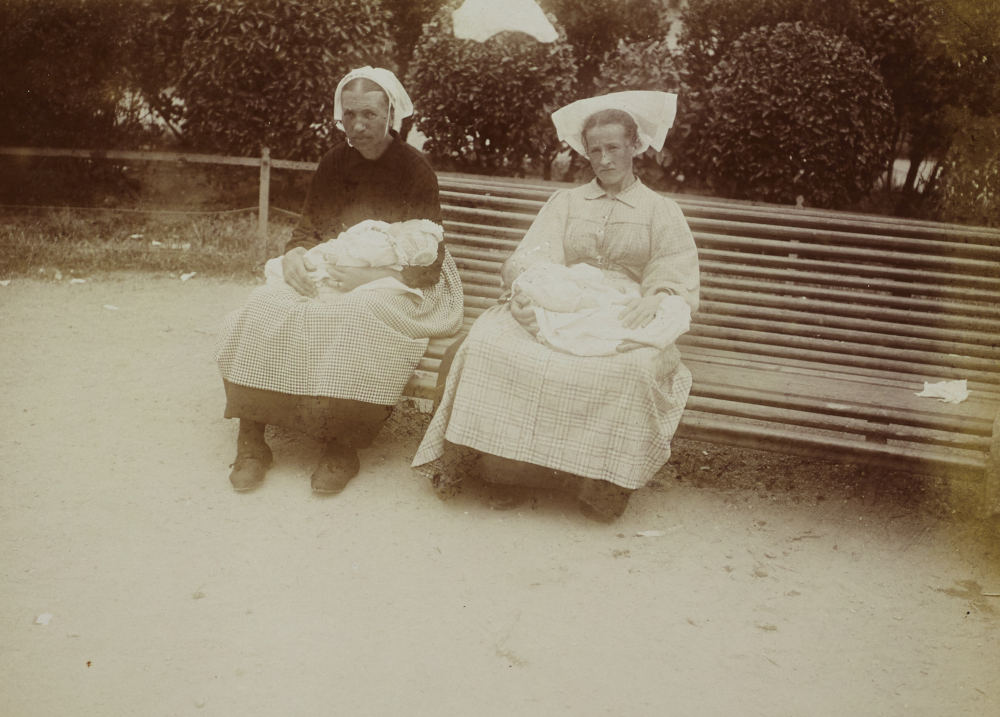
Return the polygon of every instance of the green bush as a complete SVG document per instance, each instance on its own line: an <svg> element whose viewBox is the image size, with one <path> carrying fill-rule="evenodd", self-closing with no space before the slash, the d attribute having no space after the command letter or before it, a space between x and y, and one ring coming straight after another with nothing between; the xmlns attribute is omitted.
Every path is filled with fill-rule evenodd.
<svg viewBox="0 0 1000 717"><path fill-rule="evenodd" d="M809 206L844 207L868 194L886 165L891 149L893 107L883 81L862 49L846 38L803 23L783 23L745 33L733 46L709 77L704 95L704 125L697 151L706 177L722 195L793 204L800 195Z"/></svg>
<svg viewBox="0 0 1000 717"><path fill-rule="evenodd" d="M993 117L978 117L966 112L954 111L947 114L946 121L956 129L950 149L939 165L941 173L934 192L939 219L988 226L1000 226L1000 119Z"/></svg>
<svg viewBox="0 0 1000 717"><path fill-rule="evenodd" d="M272 156L297 159L317 159L326 148L335 129L332 114L336 83L352 68L368 64L393 67L388 12L380 5L360 0L230 0L224 3L208 0L195 0L187 11L182 67L175 92L183 104L183 136L186 144L197 149L241 155L257 155L263 145L271 148Z"/></svg>
<svg viewBox="0 0 1000 717"><path fill-rule="evenodd" d="M678 41L689 71L704 80L718 63L725 57L735 41L746 32L762 26L773 26L783 22L805 21L826 27L832 22L843 22L856 14L855 7L860 0L829 0L819 3L809 0L689 0L682 13L682 30Z"/></svg>
<svg viewBox="0 0 1000 717"><path fill-rule="evenodd" d="M567 40L573 48L577 64L577 85L581 96L588 96L594 93L595 82L600 82L600 67L605 56L613 51L619 42L631 43L662 39L667 33L664 14L659 3L642 0L539 0L539 5L552 14L565 29Z"/></svg>
<svg viewBox="0 0 1000 717"><path fill-rule="evenodd" d="M1000 17L1000 6L980 0L738 0L690 0L682 16L680 45L685 61L685 77L691 86L689 93L696 101L714 67L725 58L739 35L759 27L801 21L820 26L837 35L843 35L864 48L881 75L893 101L895 116L894 156L906 156L914 169L901 187L903 205L918 202L916 169L927 159L941 156L951 142L951 134L941 120L947 107L968 107L981 116L994 113L1000 92L997 22ZM701 130L696 124L691 129L695 135ZM886 178L891 176L891 167L886 165Z"/></svg>
<svg viewBox="0 0 1000 717"><path fill-rule="evenodd" d="M550 119L550 113L576 98L574 88L576 65L563 30L555 43L541 43L522 33L503 32L482 43L454 38L451 14L457 3L446 5L427 25L415 50L405 84L416 105L415 127L428 138L423 148L440 168L453 168L482 173L523 174L527 161L539 161L546 176L560 145Z"/></svg>
<svg viewBox="0 0 1000 717"><path fill-rule="evenodd" d="M132 147L146 138L144 131L126 105L129 85L128 61L135 3L127 0L105 0L101 2L54 0L6 0L0 4L0 123L0 144L66 147Z"/></svg>
<svg viewBox="0 0 1000 717"><path fill-rule="evenodd" d="M391 29L395 43L396 57L396 64L400 72L400 77L405 75L415 47L420 37L423 25L432 18L435 13L439 11L446 0L380 0L382 5L392 14Z"/></svg>

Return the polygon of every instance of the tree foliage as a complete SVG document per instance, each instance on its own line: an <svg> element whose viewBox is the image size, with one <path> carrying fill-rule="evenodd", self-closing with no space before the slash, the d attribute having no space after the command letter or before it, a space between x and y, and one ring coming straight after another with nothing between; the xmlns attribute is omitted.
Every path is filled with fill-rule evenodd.
<svg viewBox="0 0 1000 717"><path fill-rule="evenodd" d="M605 56L614 50L621 40L627 43L662 39L666 33L665 16L659 3L648 0L539 0L539 5L556 17L565 29L567 40L573 48L577 66L577 84L582 95L590 95Z"/></svg>
<svg viewBox="0 0 1000 717"><path fill-rule="evenodd" d="M940 164L941 176L935 188L934 197L940 219L989 226L1000 226L1000 118L977 116L968 111L951 110L947 119L956 129L954 138L947 153Z"/></svg>
<svg viewBox="0 0 1000 717"><path fill-rule="evenodd" d="M417 104L415 125L427 138L424 150L440 165L487 173L507 172L520 175L526 161L536 159L547 169L560 146L549 116L555 109L574 99L575 60L563 30L555 43L540 43L523 33L503 32L482 43L454 38L451 14L457 3L443 7L424 28L424 33L416 47L405 85Z"/></svg>
<svg viewBox="0 0 1000 717"><path fill-rule="evenodd" d="M842 207L868 194L886 163L891 148L892 104L884 83L862 48L839 35L804 23L782 23L750 31L738 39L710 75L705 96L704 130L699 147L707 178L726 196L792 203L801 195L809 206Z"/></svg>
<svg viewBox="0 0 1000 717"><path fill-rule="evenodd" d="M1000 114L1000 18L1000 4L989 0L941 0L930 7L936 22L937 48L955 71L946 80L953 89L954 106L968 109L973 115L982 116Z"/></svg>
<svg viewBox="0 0 1000 717"><path fill-rule="evenodd" d="M332 109L335 86L349 69L366 64L393 67L388 14L382 6L361 0L194 0L186 12L181 66L176 86L176 97L181 101L184 142L195 148L243 155L254 154L267 145L276 156L314 160L326 148L334 131Z"/></svg>
<svg viewBox="0 0 1000 717"><path fill-rule="evenodd" d="M81 0L5 0L0 6L0 68L0 144L83 147L132 146L142 138L143 131L138 115L128 104L128 91L131 85L129 71L135 3L124 0L104 0L100 2Z"/></svg>
<svg viewBox="0 0 1000 717"><path fill-rule="evenodd" d="M690 84L689 96L696 104L712 69L726 57L735 40L746 31L783 22L806 21L844 35L865 48L877 67L893 99L895 111L895 156L906 154L911 161L911 170L904 185L904 195L914 194L917 171L924 160L945 153L955 130L943 121L948 107L978 107L979 114L995 111L1000 84L997 27L1000 22L1000 6L990 0L826 0L820 3L809 0L690 0L683 16L684 29L679 40L685 59L685 77ZM891 177L891 166L887 164L887 177Z"/></svg>
<svg viewBox="0 0 1000 717"><path fill-rule="evenodd" d="M392 17L391 28L395 42L396 54L396 63L401 77L406 74L415 47L422 33L423 25L429 21L442 7L447 0L381 0L382 5L390 12Z"/></svg>

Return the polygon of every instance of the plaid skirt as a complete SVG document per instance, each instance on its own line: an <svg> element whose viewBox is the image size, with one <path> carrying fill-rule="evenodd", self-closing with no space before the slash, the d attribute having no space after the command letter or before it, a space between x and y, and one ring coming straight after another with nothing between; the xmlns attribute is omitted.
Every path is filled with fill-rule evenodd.
<svg viewBox="0 0 1000 717"><path fill-rule="evenodd" d="M463 314L463 293L460 279L452 257L446 253L437 285L423 291L423 300L411 294L400 295L376 290L348 292L335 302L306 298L287 287L263 286L255 289L244 306L227 317L215 354L223 379L231 384L298 396L318 396L394 406L428 345L428 338L453 336L460 328Z"/></svg>
<svg viewBox="0 0 1000 717"><path fill-rule="evenodd" d="M440 404L417 451L412 465L419 466L442 457L445 441L517 461L522 461L588 478L608 481L626 489L643 487L670 458L670 442L680 420L691 386L691 376L673 345L664 351L642 348L611 356L581 357L555 351L541 344L518 324L506 306L496 306L481 314L455 356Z"/></svg>

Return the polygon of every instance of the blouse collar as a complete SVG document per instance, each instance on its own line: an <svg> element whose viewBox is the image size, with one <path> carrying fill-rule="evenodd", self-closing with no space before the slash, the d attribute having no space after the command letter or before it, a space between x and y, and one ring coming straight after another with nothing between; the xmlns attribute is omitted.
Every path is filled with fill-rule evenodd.
<svg viewBox="0 0 1000 717"><path fill-rule="evenodd" d="M639 199L638 194L644 186L638 177L627 188L613 197L610 196L595 178L585 186L584 198L588 200L599 199L603 197L621 201L630 207L635 208L638 204Z"/></svg>

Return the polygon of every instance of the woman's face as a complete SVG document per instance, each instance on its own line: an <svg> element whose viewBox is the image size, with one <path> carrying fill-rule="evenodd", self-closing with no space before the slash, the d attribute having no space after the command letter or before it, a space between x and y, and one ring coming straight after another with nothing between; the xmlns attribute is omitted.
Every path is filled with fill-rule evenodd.
<svg viewBox="0 0 1000 717"><path fill-rule="evenodd" d="M389 105L385 94L378 90L368 91L345 89L341 96L343 113L342 124L350 144L368 159L374 159L380 156L391 143L392 139L388 133L389 121Z"/></svg>
<svg viewBox="0 0 1000 717"><path fill-rule="evenodd" d="M627 139L626 128L619 124L608 124L594 127L587 131L584 137L584 141L590 163L602 187L609 192L617 192L631 184L634 178L632 163L634 144Z"/></svg>

